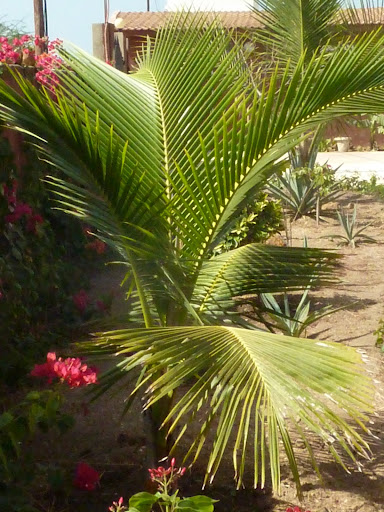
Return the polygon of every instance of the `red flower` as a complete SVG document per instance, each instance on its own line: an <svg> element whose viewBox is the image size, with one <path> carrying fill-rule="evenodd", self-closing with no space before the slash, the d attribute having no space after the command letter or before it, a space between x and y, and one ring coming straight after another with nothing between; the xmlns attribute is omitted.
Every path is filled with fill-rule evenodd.
<svg viewBox="0 0 384 512"><path fill-rule="evenodd" d="M300 507L296 506L295 507L291 508L293 507L288 507L286 508L286 512L302 512ZM304 511L307 512L311 512L308 510Z"/></svg>
<svg viewBox="0 0 384 512"><path fill-rule="evenodd" d="M66 358L64 361L61 357L58 360L55 353L47 353L47 362L40 365L35 365L30 374L31 376L47 378L50 384L56 377L63 382L66 381L70 388L81 387L97 383L97 369L93 367L89 367L82 362L80 358Z"/></svg>
<svg viewBox="0 0 384 512"><path fill-rule="evenodd" d="M29 216L27 222L27 231L31 232L35 234L37 233L36 226L44 222L43 217L39 214L33 214Z"/></svg>
<svg viewBox="0 0 384 512"><path fill-rule="evenodd" d="M91 491L94 490L99 483L100 479L100 474L93 468L86 463L80 462L77 466L75 476L75 478L73 482L74 486L80 489Z"/></svg>
<svg viewBox="0 0 384 512"><path fill-rule="evenodd" d="M89 303L89 298L87 294L84 289L81 289L78 293L73 296L72 299L76 307L79 311L82 315L85 311Z"/></svg>
<svg viewBox="0 0 384 512"><path fill-rule="evenodd" d="M13 179L11 187L8 187L5 183L3 186L3 193L6 200L10 206L15 206L17 201L16 195L18 186L18 181L14 180Z"/></svg>
<svg viewBox="0 0 384 512"><path fill-rule="evenodd" d="M57 375L54 369L54 365L56 361L56 353L47 353L47 362L43 364L39 365L35 365L30 374L31 376L38 377L42 377L47 378L49 383L51 383L53 379L57 377Z"/></svg>
<svg viewBox="0 0 384 512"><path fill-rule="evenodd" d="M165 489L166 487L177 481L180 477L184 475L186 468L175 468L175 462L176 464L175 458L171 458L170 467L168 468L161 466L157 468L151 469L148 470L150 475L151 480L158 483L158 488L161 490Z"/></svg>

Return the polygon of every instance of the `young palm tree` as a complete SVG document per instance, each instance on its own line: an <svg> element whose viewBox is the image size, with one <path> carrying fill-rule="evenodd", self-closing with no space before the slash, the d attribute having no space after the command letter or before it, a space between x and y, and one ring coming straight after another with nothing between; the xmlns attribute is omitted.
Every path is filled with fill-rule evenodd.
<svg viewBox="0 0 384 512"><path fill-rule="evenodd" d="M246 457L253 459L254 485L264 485L268 465L274 489L279 488L281 445L285 451L295 479L299 485L299 473L290 431L302 438L313 460L307 428L322 438L338 461L340 447L355 461L356 454L366 454L368 446L349 420L362 427L370 406L371 388L361 369L359 356L353 349L334 343L288 338L255 329L248 317L238 311L245 295L301 289L314 282L329 282L337 257L314 249L281 248L252 244L212 257L212 252L230 229L238 213L279 166L286 152L319 124L339 116L384 109L384 37L376 34L360 38L351 48L342 45L329 56L324 50L307 59L303 54L293 68L289 63L282 75L278 69L254 89L239 46L218 25L207 23L203 14L190 21L185 16L177 17L142 49L137 72L125 75L74 47L61 55L69 70L61 72L62 85L55 98L19 77L20 95L0 81L0 115L4 122L33 137L44 159L64 173L65 179L54 175L48 178L62 209L81 218L121 255L132 290L132 328L104 333L85 346L92 353L118 356L116 367L102 379L101 392L136 368L141 371L134 391L145 390L144 406L155 422L158 448L165 450L166 435L173 436L173 445L179 442L197 414L201 414L200 426L186 454L196 460L205 442L211 444L206 479L213 479L226 449L231 446L238 485L243 479ZM175 392L187 382L181 396Z"/></svg>

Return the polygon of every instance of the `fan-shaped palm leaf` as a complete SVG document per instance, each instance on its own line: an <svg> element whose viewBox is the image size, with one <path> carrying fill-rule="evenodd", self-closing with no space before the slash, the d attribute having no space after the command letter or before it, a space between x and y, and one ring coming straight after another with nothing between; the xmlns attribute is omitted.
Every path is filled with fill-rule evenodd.
<svg viewBox="0 0 384 512"><path fill-rule="evenodd" d="M306 426L321 437L337 458L338 446L343 448L354 461L357 453L366 454L367 446L360 434L347 423L344 414L349 414L360 424L366 418L362 410L369 408L370 396L369 380L363 377L358 365L359 357L353 349L348 349L338 344L307 340L230 327L202 326L198 327L176 327L117 331L104 334L89 345L89 350L95 352L112 353L123 357L117 368L105 376L101 384L109 388L109 380L116 381L116 377L144 364L147 369L147 378L140 386L146 388L147 408L193 379L193 383L175 400L162 426L171 434L177 432L176 444L180 441L198 412L202 414L200 431L192 441L187 455L196 459L206 442L212 445L207 466L207 481L213 479L227 446L232 445L234 463L239 486L242 482L246 459L253 460L255 485L264 485L269 465L274 488L278 488L280 476L279 443L283 443L298 484L298 471L289 425L301 437ZM214 437L208 436L214 425Z"/></svg>

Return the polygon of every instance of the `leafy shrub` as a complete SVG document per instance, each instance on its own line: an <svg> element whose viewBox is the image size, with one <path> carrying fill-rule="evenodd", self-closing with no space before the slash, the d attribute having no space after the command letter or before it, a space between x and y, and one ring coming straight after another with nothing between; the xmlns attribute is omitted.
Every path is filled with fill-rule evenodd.
<svg viewBox="0 0 384 512"><path fill-rule="evenodd" d="M282 211L279 203L275 201L271 201L266 193L260 193L252 204L244 208L241 215L234 226L224 239L224 241L215 248L214 253L219 254L249 243L256 242L263 242L281 229L282 223Z"/></svg>
<svg viewBox="0 0 384 512"><path fill-rule="evenodd" d="M31 391L18 403L0 415L0 510L30 512L39 510L31 505L33 501L31 494L36 486L45 488L58 479L60 471L57 467L37 463L33 456L27 448L27 443L33 439L37 431L47 432L54 429L59 433L63 433L73 426L73 417L61 411L63 399L59 392L52 390Z"/></svg>
<svg viewBox="0 0 384 512"><path fill-rule="evenodd" d="M384 184L377 183L377 176L373 175L369 180L361 180L359 175L358 174L348 177L344 177L339 180L340 185L343 190L358 192L369 195L373 195L382 199L384 199Z"/></svg>
<svg viewBox="0 0 384 512"><path fill-rule="evenodd" d="M0 138L0 320L2 327L2 357L0 363L0 380L11 386L24 376L31 363L53 345L67 342L70 330L77 327L92 314L97 311L96 307L80 311L74 299L79 290L86 288L89 271L100 263L100 251L102 242L84 231L79 222L52 211L45 185L43 181L45 168L36 158L31 149L25 149L25 158L28 163L24 166L22 176L17 176L12 170L12 154L6 140Z"/></svg>

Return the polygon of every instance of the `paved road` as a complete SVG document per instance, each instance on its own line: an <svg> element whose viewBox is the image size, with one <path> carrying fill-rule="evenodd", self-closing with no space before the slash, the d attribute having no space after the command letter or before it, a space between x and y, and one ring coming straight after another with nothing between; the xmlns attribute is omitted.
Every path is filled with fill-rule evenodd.
<svg viewBox="0 0 384 512"><path fill-rule="evenodd" d="M378 179L378 182L384 183L384 151L369 151L365 152L322 152L318 154L317 162L321 164L327 163L334 169L339 168L337 172L337 176L349 176L359 174L363 180L364 179L369 180L372 175L376 175Z"/></svg>

